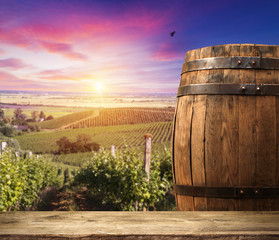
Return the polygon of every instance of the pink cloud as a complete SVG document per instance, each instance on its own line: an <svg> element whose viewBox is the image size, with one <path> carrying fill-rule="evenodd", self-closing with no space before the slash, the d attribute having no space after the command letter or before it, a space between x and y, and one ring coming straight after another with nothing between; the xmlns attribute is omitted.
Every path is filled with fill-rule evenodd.
<svg viewBox="0 0 279 240"><path fill-rule="evenodd" d="M5 54L6 52L4 50L0 49L0 54Z"/></svg>
<svg viewBox="0 0 279 240"><path fill-rule="evenodd" d="M52 53L58 53L69 58L72 58L80 60L86 60L87 58L86 56L80 53L74 52L70 44L53 42L41 42L41 46L49 52Z"/></svg>
<svg viewBox="0 0 279 240"><path fill-rule="evenodd" d="M79 81L79 78L73 77L74 76L60 75L50 75L52 76L47 76L41 77L41 79L52 80L68 80L75 81Z"/></svg>
<svg viewBox="0 0 279 240"><path fill-rule="evenodd" d="M19 59L13 58L9 58L7 59L0 60L0 68L9 68L13 70L16 70L22 68L30 66L25 64Z"/></svg>
<svg viewBox="0 0 279 240"><path fill-rule="evenodd" d="M55 75L60 74L63 72L60 70L45 70L40 72L39 71L38 75Z"/></svg>
<svg viewBox="0 0 279 240"><path fill-rule="evenodd" d="M3 71L0 71L0 75L1 89L9 90L10 89L26 89L24 90L30 89L34 89L34 85L36 88L37 82L30 80L21 79L14 75Z"/></svg>
<svg viewBox="0 0 279 240"><path fill-rule="evenodd" d="M25 26L20 26L10 30L6 29L0 27L0 42L1 42L17 46L18 47L25 48L33 50L38 50L43 49L51 53L60 54L68 58L80 60L85 60L88 58L84 54L73 51L71 44L67 43L59 42L56 40L49 42L44 40L44 36L40 36L40 31L39 33L26 31ZM49 39L46 34L45 39ZM55 39L55 34L52 38Z"/></svg>
<svg viewBox="0 0 279 240"><path fill-rule="evenodd" d="M32 17L26 19L25 21L12 26L4 26L0 27L0 41L20 47L35 50L43 49L49 52L62 55L68 58L80 60L87 60L86 56L82 53L74 51L73 47L81 42L86 42L89 46L105 48L112 45L125 45L125 43L144 39L162 32L167 22L169 17L167 13L162 14L161 10L149 10L136 6L134 6L120 13L114 14L108 17L107 13L98 13L92 14L86 11L80 12L71 10L67 15L62 15L54 12L52 15L43 16L37 21L32 21Z"/></svg>

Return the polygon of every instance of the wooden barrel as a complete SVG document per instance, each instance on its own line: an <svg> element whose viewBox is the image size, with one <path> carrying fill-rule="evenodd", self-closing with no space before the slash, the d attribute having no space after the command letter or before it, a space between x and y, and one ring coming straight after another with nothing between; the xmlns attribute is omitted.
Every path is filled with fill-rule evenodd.
<svg viewBox="0 0 279 240"><path fill-rule="evenodd" d="M185 63L183 64L180 85L178 91L172 141L173 169L174 188L178 210L279 210L279 46L244 44L230 44L203 48L190 51L186 53Z"/></svg>

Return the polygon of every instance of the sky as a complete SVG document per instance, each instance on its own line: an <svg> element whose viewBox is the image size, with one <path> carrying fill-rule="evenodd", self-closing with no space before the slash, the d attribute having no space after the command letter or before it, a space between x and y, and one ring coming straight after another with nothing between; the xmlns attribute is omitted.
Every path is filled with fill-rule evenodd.
<svg viewBox="0 0 279 240"><path fill-rule="evenodd" d="M176 93L179 84L181 69L187 50L223 44L238 43L249 43L279 45L279 0L273 0L143 0L13 0L0 0L0 90L75 91L101 93ZM175 30L174 37L169 35Z"/></svg>

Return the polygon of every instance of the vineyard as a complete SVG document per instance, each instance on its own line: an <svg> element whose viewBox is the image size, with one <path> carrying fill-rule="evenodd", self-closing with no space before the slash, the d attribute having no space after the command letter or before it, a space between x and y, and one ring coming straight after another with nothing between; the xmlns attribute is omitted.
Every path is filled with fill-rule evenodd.
<svg viewBox="0 0 279 240"><path fill-rule="evenodd" d="M38 193L47 186L59 185L60 183L59 177L57 175L57 170L49 165L48 161L43 158L36 159L35 157L29 158L18 157L13 151L9 150L0 155L0 211L24 210L33 206L36 200L38 200Z"/></svg>
<svg viewBox="0 0 279 240"><path fill-rule="evenodd" d="M64 136L68 138L72 141L75 140L76 136L82 134L86 134L90 136L94 142L97 142L102 147L108 149L113 145L118 149L123 147L127 145L130 146L142 146L144 143L144 134L149 133L153 135L152 142L155 143L162 143L171 141L172 122L154 122L152 123L138 124L101 127L88 128L72 129L49 132L44 132L25 134L21 136L17 136L16 138L19 142L22 149L26 150L30 150L35 153L51 153L58 150L56 142L59 139Z"/></svg>
<svg viewBox="0 0 279 240"><path fill-rule="evenodd" d="M64 116L50 120L42 122L31 123L32 125L36 125L39 126L44 129L53 129L62 128L63 126L67 126L69 125L78 123L78 122L93 118L97 116L98 115L98 111L96 110L89 110L91 111L86 111L74 113Z"/></svg>
<svg viewBox="0 0 279 240"><path fill-rule="evenodd" d="M68 154L56 155L54 156L50 155L49 158L52 159L52 164L57 167L60 168L64 169L68 168L72 170L77 169L90 160L91 160L93 155L92 152L83 152L81 153L72 153ZM170 146L170 142L166 142L162 143L153 143L152 146L152 155L155 156L157 152L164 152L167 148L170 152L171 147ZM137 153L142 158L140 159L144 159L144 145L137 147L129 147L128 149ZM123 148L121 148L119 152L120 152L127 149Z"/></svg>
<svg viewBox="0 0 279 240"><path fill-rule="evenodd" d="M156 122L168 122L173 120L174 108L109 108L107 109L103 109L80 112L81 113L75 113L68 115L55 119L39 123L36 123L36 125L44 129L68 129L85 128L94 127L113 126L133 124L138 124Z"/></svg>

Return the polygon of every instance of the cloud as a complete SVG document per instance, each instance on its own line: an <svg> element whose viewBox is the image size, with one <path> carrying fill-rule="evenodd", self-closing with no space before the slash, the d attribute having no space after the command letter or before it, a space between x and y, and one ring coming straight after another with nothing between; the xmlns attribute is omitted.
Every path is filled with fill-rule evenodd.
<svg viewBox="0 0 279 240"><path fill-rule="evenodd" d="M38 84L36 81L23 79L19 78L16 76L12 74L2 71L0 71L0 75L1 89L10 90L19 89L24 90L35 89Z"/></svg>
<svg viewBox="0 0 279 240"><path fill-rule="evenodd" d="M48 52L56 54L60 54L68 58L79 60L85 60L88 58L84 54L80 53L74 51L70 43L65 43L55 40L55 35L53 41L45 41L43 36L41 36L35 32L26 32L25 26L19 26L12 29L0 28L0 42L1 42L19 47L34 51L42 50L46 50ZM44 38L49 39L48 36Z"/></svg>
<svg viewBox="0 0 279 240"><path fill-rule="evenodd" d="M39 71L38 75L52 75L61 74L62 72L62 70L45 70L40 72Z"/></svg>
<svg viewBox="0 0 279 240"><path fill-rule="evenodd" d="M41 77L41 79L50 80L56 80L54 81L58 80L73 81L78 81L81 79L72 76L62 75L50 75L52 76L47 76Z"/></svg>
<svg viewBox="0 0 279 240"><path fill-rule="evenodd" d="M20 59L12 58L7 58L9 59L4 59L0 60L0 68L8 68L14 70L15 70L23 68L30 66L28 65L23 63Z"/></svg>
<svg viewBox="0 0 279 240"><path fill-rule="evenodd" d="M0 49L0 54L5 54L6 52L4 50Z"/></svg>
<svg viewBox="0 0 279 240"><path fill-rule="evenodd" d="M79 60L86 60L87 58L86 56L80 53L74 52L70 44L53 42L41 42L41 46L49 52L52 53L56 53L60 54L69 58L71 58Z"/></svg>

